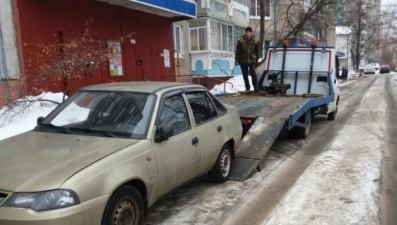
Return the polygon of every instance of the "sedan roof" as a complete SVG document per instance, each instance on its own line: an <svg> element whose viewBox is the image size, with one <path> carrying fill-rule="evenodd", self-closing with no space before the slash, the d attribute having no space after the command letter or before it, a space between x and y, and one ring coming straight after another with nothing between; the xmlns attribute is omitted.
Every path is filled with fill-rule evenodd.
<svg viewBox="0 0 397 225"><path fill-rule="evenodd" d="M109 91L128 91L148 93L155 93L161 90L163 90L175 87L192 88L203 88L203 86L195 84L191 84L172 82L158 82L143 81L139 82L121 82L101 84L93 85L85 87L79 90L86 90Z"/></svg>

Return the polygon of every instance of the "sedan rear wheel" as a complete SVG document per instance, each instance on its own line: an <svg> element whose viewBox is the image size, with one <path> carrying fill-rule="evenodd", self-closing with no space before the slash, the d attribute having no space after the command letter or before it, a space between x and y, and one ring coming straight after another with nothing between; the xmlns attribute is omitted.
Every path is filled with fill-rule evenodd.
<svg viewBox="0 0 397 225"><path fill-rule="evenodd" d="M222 183L228 180L230 173L232 162L232 151L229 145L228 144L224 144L219 155L214 167L209 173L210 180L213 182L218 183Z"/></svg>

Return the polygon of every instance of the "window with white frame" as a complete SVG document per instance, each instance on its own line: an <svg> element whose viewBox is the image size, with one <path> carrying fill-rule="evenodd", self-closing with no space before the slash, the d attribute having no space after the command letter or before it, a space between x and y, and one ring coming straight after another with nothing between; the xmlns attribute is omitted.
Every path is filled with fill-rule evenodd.
<svg viewBox="0 0 397 225"><path fill-rule="evenodd" d="M203 19L201 20L195 20L189 21L189 30L190 50L193 51L201 51L208 50L207 28L207 20Z"/></svg>
<svg viewBox="0 0 397 225"><path fill-rule="evenodd" d="M234 47L233 26L228 24L224 24L216 21L211 20L211 49L214 50L228 51L232 52L234 51Z"/></svg>
<svg viewBox="0 0 397 225"><path fill-rule="evenodd" d="M183 54L183 41L182 30L181 26L177 25L173 25L173 29L174 33L173 32L174 38L174 47L178 52L181 57Z"/></svg>
<svg viewBox="0 0 397 225"><path fill-rule="evenodd" d="M260 16L260 2L261 0L250 0L250 17L257 18L261 17ZM270 0L263 0L261 1L264 1L264 5L265 17L270 17Z"/></svg>
<svg viewBox="0 0 397 225"><path fill-rule="evenodd" d="M325 36L325 30L321 28L317 28L316 31L317 36L316 34L316 36L317 40L324 40Z"/></svg>

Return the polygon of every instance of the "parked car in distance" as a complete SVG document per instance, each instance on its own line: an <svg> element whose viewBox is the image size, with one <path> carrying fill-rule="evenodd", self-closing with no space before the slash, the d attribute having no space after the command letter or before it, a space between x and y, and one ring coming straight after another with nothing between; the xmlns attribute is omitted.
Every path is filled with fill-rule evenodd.
<svg viewBox="0 0 397 225"><path fill-rule="evenodd" d="M373 64L369 64L365 66L364 69L364 74L372 73L375 74L376 70L375 65Z"/></svg>
<svg viewBox="0 0 397 225"><path fill-rule="evenodd" d="M389 65L385 64L381 66L380 71L381 74L386 73L390 73L390 69Z"/></svg>
<svg viewBox="0 0 397 225"><path fill-rule="evenodd" d="M374 65L376 71L377 71L381 68L380 67L379 63L372 63L370 64Z"/></svg>
<svg viewBox="0 0 397 225"><path fill-rule="evenodd" d="M222 105L207 89L199 85L164 82L126 82L89 86L81 89L52 111L47 117L38 119L38 124L34 130L0 141L0 224L15 225L53 225L128 224L141 225L146 208L154 204L156 200L188 181L208 172L210 180L217 182L225 182L228 178L234 154L233 149L240 141L242 134L242 127L236 106Z"/></svg>

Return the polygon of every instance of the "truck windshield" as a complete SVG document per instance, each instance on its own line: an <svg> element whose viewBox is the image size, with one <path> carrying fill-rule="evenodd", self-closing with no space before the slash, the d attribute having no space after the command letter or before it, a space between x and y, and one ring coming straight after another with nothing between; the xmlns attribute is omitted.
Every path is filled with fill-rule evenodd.
<svg viewBox="0 0 397 225"><path fill-rule="evenodd" d="M80 91L69 98L57 108L35 128L36 131L57 132L63 131L62 133L100 136L113 137L119 137L141 139L145 139L150 122L154 104L156 99L156 95L145 93L124 92L104 91Z"/></svg>

